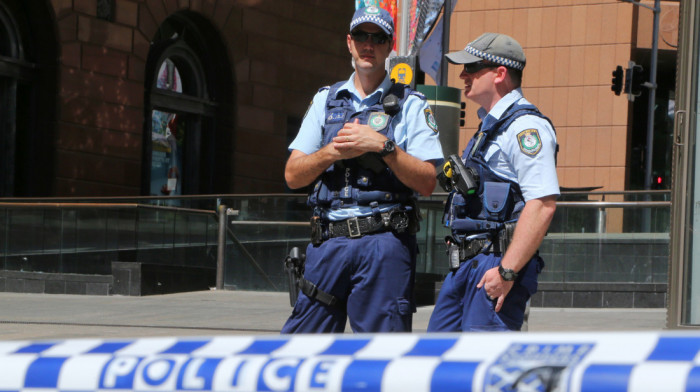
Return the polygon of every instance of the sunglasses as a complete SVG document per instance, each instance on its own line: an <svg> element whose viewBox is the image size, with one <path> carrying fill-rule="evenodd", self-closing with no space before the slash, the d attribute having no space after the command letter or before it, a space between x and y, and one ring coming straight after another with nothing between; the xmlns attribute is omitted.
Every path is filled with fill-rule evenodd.
<svg viewBox="0 0 700 392"><path fill-rule="evenodd" d="M479 61L479 62L464 64L464 69L463 71L468 74L472 74L477 72L483 69L490 68L496 68L500 65L492 63L483 61Z"/></svg>
<svg viewBox="0 0 700 392"><path fill-rule="evenodd" d="M350 33L353 40L357 42L362 43L366 42L370 37L372 42L372 43L381 45L387 42L390 38L388 35L382 32L376 33L369 33L361 30L357 30Z"/></svg>

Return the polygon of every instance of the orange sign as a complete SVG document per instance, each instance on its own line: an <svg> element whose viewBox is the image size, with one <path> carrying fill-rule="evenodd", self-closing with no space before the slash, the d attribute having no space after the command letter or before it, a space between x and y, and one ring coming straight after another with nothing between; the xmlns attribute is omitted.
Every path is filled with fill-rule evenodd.
<svg viewBox="0 0 700 392"><path fill-rule="evenodd" d="M408 64L404 63L397 63L391 71L391 77L395 82L405 84L410 84L413 79L413 70Z"/></svg>

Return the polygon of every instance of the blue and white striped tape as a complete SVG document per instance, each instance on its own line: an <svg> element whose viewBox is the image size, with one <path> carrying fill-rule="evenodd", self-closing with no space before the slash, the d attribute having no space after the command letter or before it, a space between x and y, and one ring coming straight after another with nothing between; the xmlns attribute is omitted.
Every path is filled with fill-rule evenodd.
<svg viewBox="0 0 700 392"><path fill-rule="evenodd" d="M127 340L81 339L54 341L0 341L0 391L72 391L442 391L510 391L516 381L519 390L546 391L548 382L552 381L559 391L700 391L700 334L684 332L605 333L493 333L447 334L307 335L265 337L229 336L206 338L150 338Z"/></svg>

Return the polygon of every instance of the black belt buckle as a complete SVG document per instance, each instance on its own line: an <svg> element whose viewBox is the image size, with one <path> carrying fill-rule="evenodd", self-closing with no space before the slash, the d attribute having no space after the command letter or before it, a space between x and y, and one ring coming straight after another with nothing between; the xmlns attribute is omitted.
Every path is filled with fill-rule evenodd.
<svg viewBox="0 0 700 392"><path fill-rule="evenodd" d="M323 242L322 227L321 220L319 216L313 216L310 221L311 231L311 242L314 246L319 245Z"/></svg>
<svg viewBox="0 0 700 392"><path fill-rule="evenodd" d="M390 214L389 221L392 228L395 232L400 233L404 232L409 226L410 221L408 213L405 211L392 211Z"/></svg>
<svg viewBox="0 0 700 392"><path fill-rule="evenodd" d="M352 238L356 238L361 236L361 232L358 219L357 217L353 217L346 220L346 222L348 230L348 237Z"/></svg>

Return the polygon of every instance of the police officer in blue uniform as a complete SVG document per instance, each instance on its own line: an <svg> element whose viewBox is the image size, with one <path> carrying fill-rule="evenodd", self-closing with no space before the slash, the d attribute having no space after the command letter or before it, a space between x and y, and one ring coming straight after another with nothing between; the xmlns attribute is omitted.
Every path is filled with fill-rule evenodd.
<svg viewBox="0 0 700 392"><path fill-rule="evenodd" d="M298 282L301 289L292 313L281 333L343 332L348 318L353 332L410 331L415 308L413 296L416 255L415 233L418 229L418 212L415 203L417 194L430 195L436 186L435 167L443 158L434 117L424 97L407 86L393 83L385 69L385 62L393 47L394 24L389 13L377 7L367 7L354 12L346 42L356 70L349 79L321 89L314 97L297 136L289 148L291 152L285 170L287 185L293 189L313 185L307 202L313 207L311 244L307 247L304 277Z"/></svg>
<svg viewBox="0 0 700 392"><path fill-rule="evenodd" d="M528 298L536 292L538 274L545 265L537 252L555 211L559 188L555 166L557 147L555 131L549 119L523 97L520 87L526 60L522 47L512 38L504 34L485 33L467 45L465 49L445 55L450 63L464 65L460 77L464 82L464 96L481 106L477 113L482 122L460 158L446 168L453 188L446 204L444 221L453 234L446 238L451 269L443 284L428 326L428 331L495 331L520 330ZM466 180L458 187L454 176Z"/></svg>

